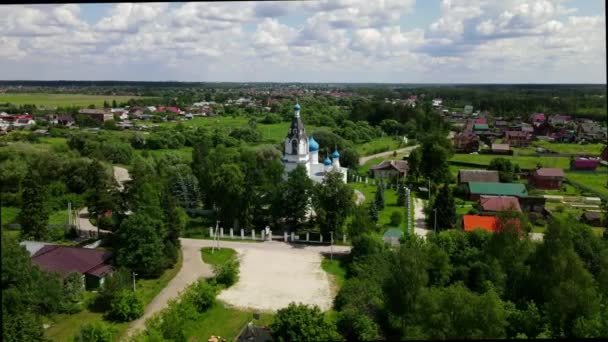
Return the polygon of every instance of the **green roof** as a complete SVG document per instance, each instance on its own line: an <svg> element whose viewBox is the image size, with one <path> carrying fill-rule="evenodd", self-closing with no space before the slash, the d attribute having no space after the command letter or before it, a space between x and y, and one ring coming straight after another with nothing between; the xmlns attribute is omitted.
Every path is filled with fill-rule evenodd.
<svg viewBox="0 0 608 342"><path fill-rule="evenodd" d="M486 182L469 182L469 190L471 194L488 195L497 195L508 196L527 197L527 191L524 184L518 183L508 183Z"/></svg>
<svg viewBox="0 0 608 342"><path fill-rule="evenodd" d="M488 130L489 128L488 124L474 124L474 130Z"/></svg>
<svg viewBox="0 0 608 342"><path fill-rule="evenodd" d="M383 235L383 237L395 237L399 238L403 236L403 231L399 229L395 228L389 228L388 231L387 229Z"/></svg>

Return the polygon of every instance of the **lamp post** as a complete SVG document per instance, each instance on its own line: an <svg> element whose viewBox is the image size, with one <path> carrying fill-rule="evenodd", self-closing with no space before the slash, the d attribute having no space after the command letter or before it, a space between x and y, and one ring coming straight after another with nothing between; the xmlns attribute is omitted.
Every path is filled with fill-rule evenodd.
<svg viewBox="0 0 608 342"><path fill-rule="evenodd" d="M333 260L333 231L331 231L330 234L330 259Z"/></svg>
<svg viewBox="0 0 608 342"><path fill-rule="evenodd" d="M430 178L428 178L428 199L430 203L431 193L431 187Z"/></svg>
<svg viewBox="0 0 608 342"><path fill-rule="evenodd" d="M135 278L138 274L134 272L132 272L133 278L133 289L134 293L136 289L136 282Z"/></svg>
<svg viewBox="0 0 608 342"><path fill-rule="evenodd" d="M434 215L434 230L436 233L437 229L437 209L435 208L433 209Z"/></svg>

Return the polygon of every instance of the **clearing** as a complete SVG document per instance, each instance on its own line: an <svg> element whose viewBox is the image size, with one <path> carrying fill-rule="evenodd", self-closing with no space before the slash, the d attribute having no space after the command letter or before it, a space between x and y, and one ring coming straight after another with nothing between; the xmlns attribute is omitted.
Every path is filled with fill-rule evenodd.
<svg viewBox="0 0 608 342"><path fill-rule="evenodd" d="M132 98L141 98L143 97L131 96L101 95L75 94L62 94L40 93L5 93L0 95L0 103L11 103L16 105L33 104L39 107L42 106L60 106L64 107L69 106L87 106L93 104L97 106L102 106L105 100L110 103L114 100L119 103L121 102L125 102Z"/></svg>

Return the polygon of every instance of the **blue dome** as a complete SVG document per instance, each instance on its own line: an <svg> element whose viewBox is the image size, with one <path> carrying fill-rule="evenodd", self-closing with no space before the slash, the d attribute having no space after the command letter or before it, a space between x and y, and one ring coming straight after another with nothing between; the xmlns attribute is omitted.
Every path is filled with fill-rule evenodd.
<svg viewBox="0 0 608 342"><path fill-rule="evenodd" d="M300 105L297 103L296 103L293 108L295 109L293 110L299 111L300 109Z"/></svg>
<svg viewBox="0 0 608 342"><path fill-rule="evenodd" d="M338 151L339 150L335 150L332 155L332 159L333 158L335 159L340 157L340 155Z"/></svg>
<svg viewBox="0 0 608 342"><path fill-rule="evenodd" d="M332 163L329 157L326 157L326 158L323 163L326 166L330 166Z"/></svg>
<svg viewBox="0 0 608 342"><path fill-rule="evenodd" d="M319 144L315 141L313 137L311 136L309 139L309 152L314 152L319 150Z"/></svg>

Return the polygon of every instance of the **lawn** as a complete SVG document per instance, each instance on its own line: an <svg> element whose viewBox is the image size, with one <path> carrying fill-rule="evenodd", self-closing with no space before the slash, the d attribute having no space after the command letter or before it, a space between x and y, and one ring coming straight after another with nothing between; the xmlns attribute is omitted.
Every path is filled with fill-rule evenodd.
<svg viewBox="0 0 608 342"><path fill-rule="evenodd" d="M341 288L345 280L346 274L346 269L343 267L341 259L336 259L335 257L332 261L330 258L325 257L322 261L321 266L324 271L333 276L337 289Z"/></svg>
<svg viewBox="0 0 608 342"><path fill-rule="evenodd" d="M110 103L115 99L118 103L125 102L132 98L141 98L136 96L97 95L79 94L62 94L40 93L23 93L17 94L9 93L0 94L0 103L4 103L8 102L17 105L30 104L34 104L37 106L60 106L64 107L69 106L87 106L93 104L97 106L102 106L105 100Z"/></svg>
<svg viewBox="0 0 608 342"><path fill-rule="evenodd" d="M14 223L20 210L19 208L13 207L1 207L0 210L1 218L1 222L3 226L13 223Z"/></svg>
<svg viewBox="0 0 608 342"><path fill-rule="evenodd" d="M566 171L566 178L575 182L579 183L592 189L606 197L608 197L608 188L606 187L608 180L608 171L604 167L598 168L595 172L583 171Z"/></svg>
<svg viewBox="0 0 608 342"><path fill-rule="evenodd" d="M365 156L388 151L395 150L399 148L399 143L394 137L390 136L383 136L385 137L375 138L369 142L357 145L356 148L357 152L362 156Z"/></svg>
<svg viewBox="0 0 608 342"><path fill-rule="evenodd" d="M492 159L500 157L505 158L518 165L523 169L535 169L538 163L542 164L543 167L550 167L566 169L569 168L570 160L568 157L559 157L513 156L484 155L480 154L479 155L461 154L455 154L450 161L458 162L471 163L481 166L488 166Z"/></svg>
<svg viewBox="0 0 608 342"><path fill-rule="evenodd" d="M233 341L248 322L252 320L254 312L243 311L233 308L222 302L218 302L214 307L199 315L198 319L194 321L190 321L185 324L184 331L189 341L206 341L211 335L220 336L227 341ZM260 320L255 322L256 325L266 326L271 323L274 315L267 313L260 313Z"/></svg>
<svg viewBox="0 0 608 342"><path fill-rule="evenodd" d="M592 144L560 143L555 143L544 141L536 141L533 145L541 147L554 152L565 154L588 154L592 156L598 156L601 152L605 145L600 143Z"/></svg>
<svg viewBox="0 0 608 342"><path fill-rule="evenodd" d="M406 232L407 228L407 217L405 208L396 204L397 198L397 194L396 190L390 189L386 189L384 192L384 196L385 208L379 212L379 217L378 224L383 230L386 228L393 227L390 222L390 218L393 212L398 212L402 214L402 220L399 228ZM348 183L349 186L362 192L365 197L364 205L375 199L376 185L360 183Z"/></svg>
<svg viewBox="0 0 608 342"><path fill-rule="evenodd" d="M104 313L97 312L93 312L88 309L72 315L64 314L55 315L49 319L54 323L45 331L45 336L52 340L59 341L71 341L73 337L79 330L83 324L101 321L108 323L103 317ZM182 254L180 252L178 261L174 267L165 271L158 279L136 279L136 291L143 300L145 305L149 304L153 298L157 296L160 292L178 272L182 264ZM125 323L110 323L116 328L116 333L114 336L114 341L119 341L128 328L130 321Z"/></svg>
<svg viewBox="0 0 608 342"><path fill-rule="evenodd" d="M147 151L148 155L158 158L168 154L175 155L184 160L191 162L192 158L192 154L193 148L191 147L184 147L177 149L167 149L149 150L142 150L134 149L134 153L141 156L145 151Z"/></svg>
<svg viewBox="0 0 608 342"><path fill-rule="evenodd" d="M226 248L215 249L214 252L211 247L205 247L201 249L202 257L203 261L208 264L213 265L219 265L224 263L236 256L236 252L234 249Z"/></svg>
<svg viewBox="0 0 608 342"><path fill-rule="evenodd" d="M1 207L1 217L2 225L10 224L15 223L17 216L20 211L20 208L12 207ZM56 225L59 224L67 224L68 216L67 209L63 210L55 211L49 213L49 219L48 224Z"/></svg>

